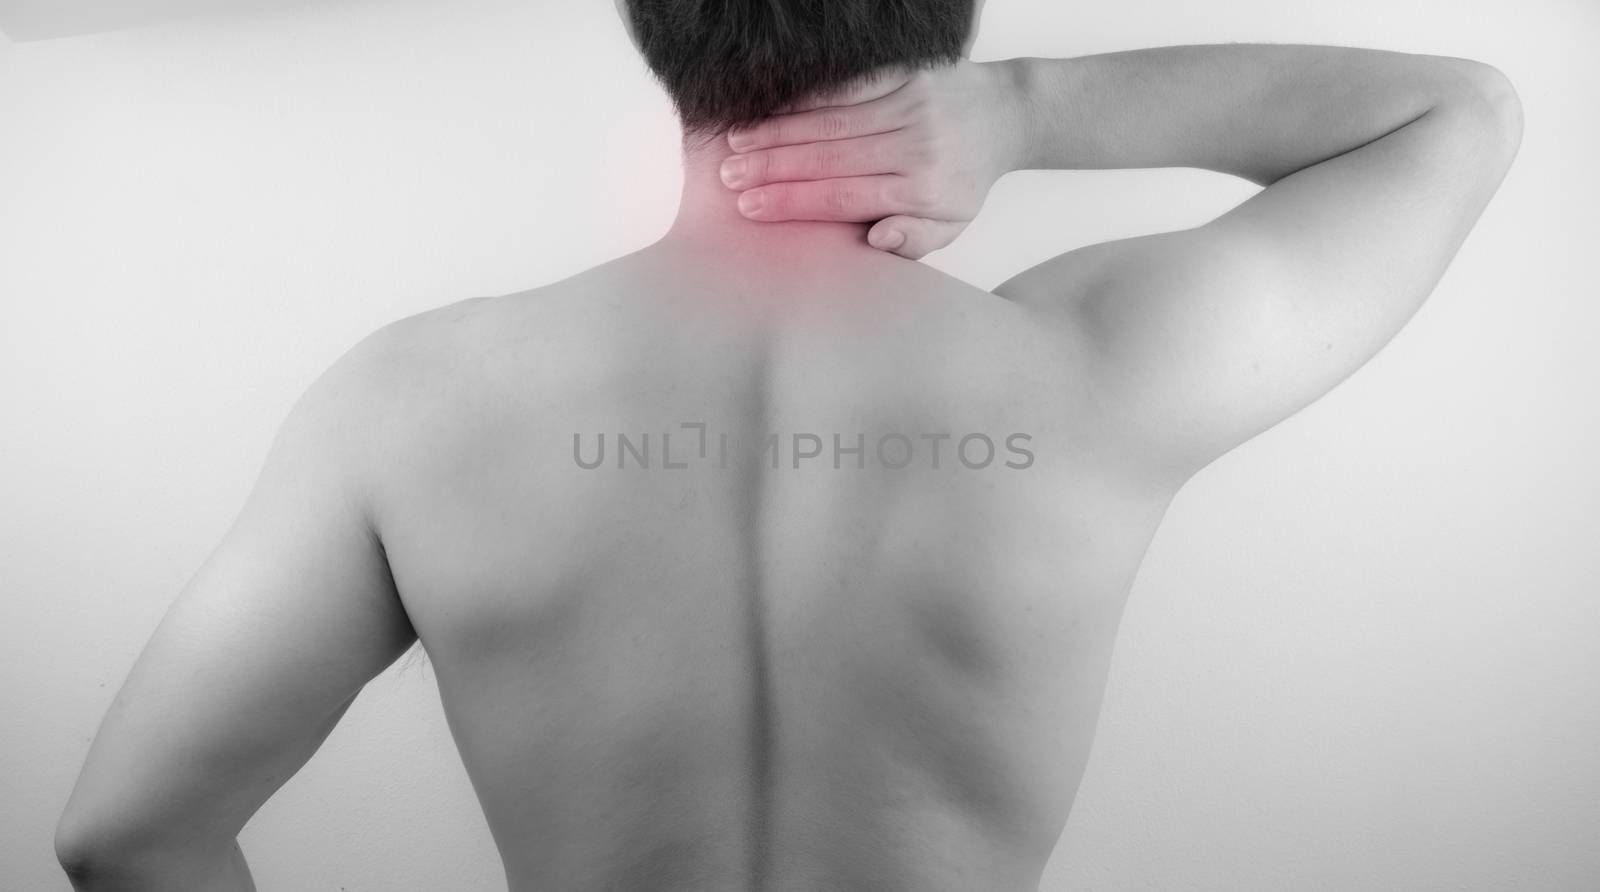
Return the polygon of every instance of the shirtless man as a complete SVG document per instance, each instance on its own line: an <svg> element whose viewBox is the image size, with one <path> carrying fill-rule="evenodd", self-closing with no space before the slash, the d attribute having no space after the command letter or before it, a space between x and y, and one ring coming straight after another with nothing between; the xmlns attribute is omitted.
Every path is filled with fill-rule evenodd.
<svg viewBox="0 0 1600 892"><path fill-rule="evenodd" d="M312 755L363 686L420 638L434 666L446 714L515 890L1033 890L1067 818L1092 740L1118 619L1140 560L1174 494L1200 468L1323 395L1382 348L1429 294L1513 160L1522 126L1514 91L1494 68L1462 59L1327 47L1238 45L1164 48L1069 59L966 60L975 14L959 0L720 3L626 0L634 35L689 127L680 214L657 243L564 281L511 296L465 301L389 325L364 340L313 385L286 420L241 516L165 617L110 708L58 827L57 850L77 889L248 890L252 884L235 836L258 807ZM951 240L1007 169L1195 166L1244 177L1266 188L1208 225L1072 250L985 292L909 259Z"/></svg>

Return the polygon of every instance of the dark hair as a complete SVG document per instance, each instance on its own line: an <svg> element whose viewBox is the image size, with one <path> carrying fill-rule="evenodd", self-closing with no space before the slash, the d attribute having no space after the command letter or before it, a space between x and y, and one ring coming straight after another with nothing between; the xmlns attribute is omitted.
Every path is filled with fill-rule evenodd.
<svg viewBox="0 0 1600 892"><path fill-rule="evenodd" d="M915 69L956 62L970 32L975 0L624 0L636 38L647 64L671 97L686 132L714 134L767 117L798 98L851 83L876 68L893 64Z"/></svg>

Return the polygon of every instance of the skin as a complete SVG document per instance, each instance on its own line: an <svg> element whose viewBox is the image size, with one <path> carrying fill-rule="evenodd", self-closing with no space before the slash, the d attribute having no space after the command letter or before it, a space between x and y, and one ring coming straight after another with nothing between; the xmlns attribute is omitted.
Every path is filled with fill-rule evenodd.
<svg viewBox="0 0 1600 892"><path fill-rule="evenodd" d="M1066 820L1088 757L1118 621L1138 565L1172 497L1203 466L1322 395L1376 353L1422 302L1512 161L1520 125L1513 94L1492 69L1445 59L1327 48L1236 48L993 63L882 78L758 126L742 154L765 173L732 189L722 178L733 144L719 141L686 158L680 214L660 241L572 278L523 293L450 305L378 330L327 371L293 409L237 522L165 616L109 710L58 827L57 849L77 889L252 889L236 833L312 754L363 686L420 637L432 661L451 727L515 890L1033 890ZM1005 168L1177 164L1223 169L1269 187L1211 225L1076 249L985 291L909 260L959 230ZM870 449L889 431L912 440L918 460L892 471ZM651 466L618 468L617 434L651 435ZM1264 123L1228 119L1219 83L1243 84ZM984 468L962 464L958 439L984 433L998 449ZM778 467L761 451L717 457L722 433L737 445L779 435ZM867 468L832 450L832 434L865 438ZM753 217L740 211L741 193L775 190ZM1286 71L1302 72L1307 94L1278 95ZM868 241L886 228L908 236L896 249ZM600 468L584 468L603 432L610 447ZM696 421L708 425L708 459L698 457ZM1195 89L1185 103L1149 90Z"/></svg>

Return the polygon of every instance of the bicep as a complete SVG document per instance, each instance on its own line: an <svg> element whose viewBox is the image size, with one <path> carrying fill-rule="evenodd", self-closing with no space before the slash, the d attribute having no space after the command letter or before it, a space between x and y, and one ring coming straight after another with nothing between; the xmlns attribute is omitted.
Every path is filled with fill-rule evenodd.
<svg viewBox="0 0 1600 892"><path fill-rule="evenodd" d="M1106 415L1107 428L1147 470L1181 479L1321 397L1373 357L1415 313L1430 293L1498 184L1509 161L1497 123L1476 108L1440 108L1365 147L1289 175L1205 226L1093 246L1028 271L1001 288L1045 300L1068 282L1072 297L1060 305L1089 348L1089 386Z"/></svg>
<svg viewBox="0 0 1600 892"><path fill-rule="evenodd" d="M313 388L295 409L275 441L259 478L236 522L168 610L133 667L101 725L62 821L65 835L131 848L231 840L258 807L311 757L364 684L401 654L416 637L395 593L385 557L361 510L362 496L344 460L350 449L335 402Z"/></svg>

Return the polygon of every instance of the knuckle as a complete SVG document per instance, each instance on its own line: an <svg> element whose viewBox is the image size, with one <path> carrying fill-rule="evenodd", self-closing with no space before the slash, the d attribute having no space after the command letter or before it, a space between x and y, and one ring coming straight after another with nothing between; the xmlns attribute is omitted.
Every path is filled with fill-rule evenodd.
<svg viewBox="0 0 1600 892"><path fill-rule="evenodd" d="M895 164L894 157L883 143L874 141L863 144L856 151L856 156L860 162L863 173L871 172L875 173L888 172Z"/></svg>
<svg viewBox="0 0 1600 892"><path fill-rule="evenodd" d="M824 190L823 197L825 207L830 211L837 213L847 213L853 210L858 204L857 196L853 188L847 185L831 185Z"/></svg>
<svg viewBox="0 0 1600 892"><path fill-rule="evenodd" d="M886 207L894 209L898 213L905 214L914 213L915 209L910 203L911 184L902 178L894 181L884 183L879 192L879 197Z"/></svg>
<svg viewBox="0 0 1600 892"><path fill-rule="evenodd" d="M769 151L759 151L747 155L747 177L751 183L759 184L768 182L773 166L773 153Z"/></svg>
<svg viewBox="0 0 1600 892"><path fill-rule="evenodd" d="M791 143L798 134L798 129L791 118L777 118L762 125L764 129L762 134L763 138L760 145L767 146L781 146Z"/></svg>
<svg viewBox="0 0 1600 892"><path fill-rule="evenodd" d="M844 154L836 147L820 146L815 153L814 164L816 171L825 177L837 175L844 167Z"/></svg>
<svg viewBox="0 0 1600 892"><path fill-rule="evenodd" d="M902 186L901 203L914 212L921 213L927 213L933 210L936 198L934 191L928 184L920 181L912 181Z"/></svg>
<svg viewBox="0 0 1600 892"><path fill-rule="evenodd" d="M817 122L817 132L823 139L833 139L842 135L848 130L848 117L842 113L835 111L826 111L818 115Z"/></svg>
<svg viewBox="0 0 1600 892"><path fill-rule="evenodd" d="M764 186L764 200L763 209L768 218L783 219L788 217L794 205L793 192L790 186L782 184Z"/></svg>

